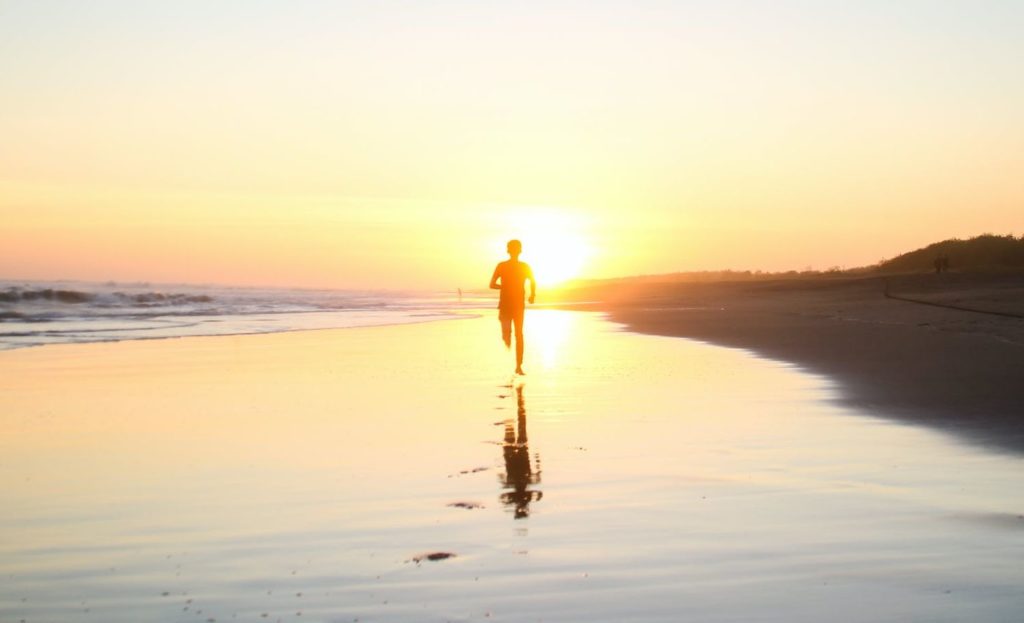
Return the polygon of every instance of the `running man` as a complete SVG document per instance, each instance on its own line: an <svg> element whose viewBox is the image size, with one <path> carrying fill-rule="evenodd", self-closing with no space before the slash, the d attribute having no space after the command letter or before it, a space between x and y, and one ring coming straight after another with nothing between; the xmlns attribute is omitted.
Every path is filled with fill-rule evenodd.
<svg viewBox="0 0 1024 623"><path fill-rule="evenodd" d="M533 304L536 292L536 282L530 266L518 259L522 251L522 243L518 240L510 240L507 244L507 249L510 259L499 263L495 269L490 282L490 289L500 289L500 295L498 308L502 331L502 338L507 348L511 346L512 325L514 324L516 341L516 374L523 375L522 365L524 348L523 337L523 324L525 312L525 281L530 280L529 303Z"/></svg>

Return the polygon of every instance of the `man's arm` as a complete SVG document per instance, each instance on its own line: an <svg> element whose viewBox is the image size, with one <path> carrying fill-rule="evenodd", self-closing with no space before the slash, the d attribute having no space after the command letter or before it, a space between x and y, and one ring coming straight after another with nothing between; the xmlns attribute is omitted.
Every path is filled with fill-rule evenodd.
<svg viewBox="0 0 1024 623"><path fill-rule="evenodd" d="M528 300L530 304L534 303L536 292L536 280L533 274L532 267L528 266L527 275L530 282L530 295Z"/></svg>
<svg viewBox="0 0 1024 623"><path fill-rule="evenodd" d="M500 276L501 262L495 268L489 285L490 289L501 289L501 286L497 283Z"/></svg>

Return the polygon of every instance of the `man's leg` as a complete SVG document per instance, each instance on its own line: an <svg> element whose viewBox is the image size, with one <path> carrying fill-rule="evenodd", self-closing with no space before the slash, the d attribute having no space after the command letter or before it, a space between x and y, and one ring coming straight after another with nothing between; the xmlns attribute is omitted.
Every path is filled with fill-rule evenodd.
<svg viewBox="0 0 1024 623"><path fill-rule="evenodd" d="M511 345L512 317L506 310L501 310L499 313L499 320L501 325L502 335L502 339L508 349Z"/></svg>
<svg viewBox="0 0 1024 623"><path fill-rule="evenodd" d="M523 328L524 316L524 311L518 311L515 315L514 319L516 343L516 359L517 367L516 372L523 375L522 367L524 348Z"/></svg>

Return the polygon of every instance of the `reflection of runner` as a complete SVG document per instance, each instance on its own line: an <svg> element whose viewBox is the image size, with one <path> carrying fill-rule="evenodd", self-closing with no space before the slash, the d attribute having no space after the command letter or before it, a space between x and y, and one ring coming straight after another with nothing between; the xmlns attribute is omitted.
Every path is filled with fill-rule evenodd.
<svg viewBox="0 0 1024 623"><path fill-rule="evenodd" d="M490 289L500 289L499 308L499 318L502 328L502 338L508 348L511 344L511 332L514 324L516 341L516 373L523 375L522 365L524 348L523 339L523 325L525 310L525 281L530 280L530 294L528 300L531 305L534 301L536 292L536 283L530 266L518 259L523 247L519 240L511 240L506 244L510 259L497 265L491 278Z"/></svg>
<svg viewBox="0 0 1024 623"><path fill-rule="evenodd" d="M542 499L543 492L528 488L532 485L539 484L541 479L540 464L538 457L536 472L532 467L529 453L526 424L526 412L522 385L518 385L516 389L518 408L517 428L513 428L511 421L506 422L503 449L506 473L502 478L502 485L509 490L501 494L501 501L506 505L512 507L515 519L527 518L530 513L529 503Z"/></svg>

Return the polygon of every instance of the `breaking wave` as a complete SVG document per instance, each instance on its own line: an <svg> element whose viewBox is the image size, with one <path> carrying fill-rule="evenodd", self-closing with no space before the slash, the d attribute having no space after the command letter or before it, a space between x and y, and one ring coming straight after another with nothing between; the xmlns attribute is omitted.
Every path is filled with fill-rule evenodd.
<svg viewBox="0 0 1024 623"><path fill-rule="evenodd" d="M178 305L190 303L208 303L213 301L213 297L205 294L168 293L156 292L127 293L118 291L100 294L93 292L48 288L25 288L14 286L0 292L0 303L11 303L45 301L69 304L80 304L101 301L105 297L113 299L110 304L133 304L141 306L168 305Z"/></svg>
<svg viewBox="0 0 1024 623"><path fill-rule="evenodd" d="M75 282L0 282L0 350L44 344L271 332L417 322L454 316L461 309L491 305L486 299L468 297L461 302L454 292L398 292L247 288L207 286L174 286L156 289L148 284L90 284Z"/></svg>
<svg viewBox="0 0 1024 623"><path fill-rule="evenodd" d="M0 292L0 302L9 303L15 303L23 301L33 301L42 300L73 304L88 302L94 298L91 294L84 292L49 288L39 289L24 289L13 287Z"/></svg>

